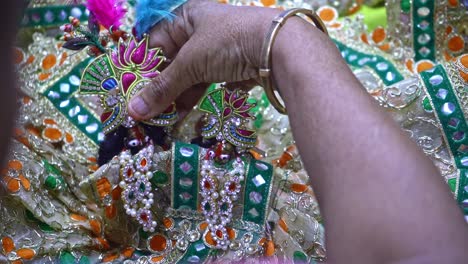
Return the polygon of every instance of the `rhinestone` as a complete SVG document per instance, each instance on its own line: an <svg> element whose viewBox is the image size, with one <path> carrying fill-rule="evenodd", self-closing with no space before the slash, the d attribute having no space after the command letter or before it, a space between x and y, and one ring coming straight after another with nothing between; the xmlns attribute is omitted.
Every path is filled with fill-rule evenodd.
<svg viewBox="0 0 468 264"><path fill-rule="evenodd" d="M60 91L63 93L69 93L70 91L70 85L67 83L64 83L60 84Z"/></svg>
<svg viewBox="0 0 468 264"><path fill-rule="evenodd" d="M60 98L60 94L54 91L50 91L48 94L48 97L52 99L58 99Z"/></svg>
<svg viewBox="0 0 468 264"><path fill-rule="evenodd" d="M78 122L79 124L83 124L87 123L88 117L88 115L78 115Z"/></svg>
<svg viewBox="0 0 468 264"><path fill-rule="evenodd" d="M90 125L85 128L88 133L93 133L97 131L99 127L97 123L94 123Z"/></svg>
<svg viewBox="0 0 468 264"><path fill-rule="evenodd" d="M417 39L418 43L422 45L424 45L428 43L431 39L430 35L426 33L424 33L420 35L419 36Z"/></svg>
<svg viewBox="0 0 468 264"><path fill-rule="evenodd" d="M67 107L69 105L70 101L68 100L64 100L66 101L63 101L58 105L62 108Z"/></svg>
<svg viewBox="0 0 468 264"><path fill-rule="evenodd" d="M59 15L59 19L62 21L65 21L63 20L67 19L68 16L67 13L63 10L62 9Z"/></svg>
<svg viewBox="0 0 468 264"><path fill-rule="evenodd" d="M387 72L386 76L386 80L389 81L393 81L395 79L396 75L395 73L391 72Z"/></svg>
<svg viewBox="0 0 468 264"><path fill-rule="evenodd" d="M367 57L360 59L358 62L359 65L362 66L369 62L370 60L371 62L371 59Z"/></svg>
<svg viewBox="0 0 468 264"><path fill-rule="evenodd" d="M68 113L70 117L75 117L80 111L81 110L79 106L77 106L73 107L72 109L70 109Z"/></svg>
<svg viewBox="0 0 468 264"><path fill-rule="evenodd" d="M69 77L69 80L72 85L77 86L80 84L80 78L78 76L74 75L73 75Z"/></svg>
<svg viewBox="0 0 468 264"><path fill-rule="evenodd" d="M467 165L468 167L468 156L464 157L460 160L460 161L462 165L466 167Z"/></svg>
<svg viewBox="0 0 468 264"><path fill-rule="evenodd" d="M465 133L462 131L457 131L453 133L452 138L457 141L460 141L464 139L465 137Z"/></svg>
<svg viewBox="0 0 468 264"><path fill-rule="evenodd" d="M429 82L434 86L436 86L442 83L443 81L443 77L440 75L436 75L432 76L429 80Z"/></svg>
<svg viewBox="0 0 468 264"><path fill-rule="evenodd" d="M455 106L454 104L450 102L447 102L443 104L441 110L443 114L448 116L448 115L452 114L455 110Z"/></svg>
<svg viewBox="0 0 468 264"><path fill-rule="evenodd" d="M436 97L438 97L440 99L445 100L448 93L449 92L445 89L439 89L436 95Z"/></svg>
<svg viewBox="0 0 468 264"><path fill-rule="evenodd" d="M467 184L464 188L465 192L468 193L468 186Z"/></svg>
<svg viewBox="0 0 468 264"><path fill-rule="evenodd" d="M429 15L431 11L430 10L429 8L425 7L422 7L418 8L417 12L420 17L425 17Z"/></svg>
<svg viewBox="0 0 468 264"><path fill-rule="evenodd" d="M181 199L185 202L190 201L188 200L192 199L192 195L186 192L183 193L179 195L180 199Z"/></svg>
<svg viewBox="0 0 468 264"><path fill-rule="evenodd" d="M71 15L74 17L79 19L82 15L82 12L78 7L74 7L71 11Z"/></svg>
<svg viewBox="0 0 468 264"><path fill-rule="evenodd" d="M262 196L260 193L254 191L249 194L250 201L255 204L257 204L261 203L263 197Z"/></svg>
<svg viewBox="0 0 468 264"><path fill-rule="evenodd" d="M259 174L253 178L252 181L255 185L257 188L266 183L266 182L263 177Z"/></svg>
<svg viewBox="0 0 468 264"><path fill-rule="evenodd" d="M101 142L105 139L105 137L104 133L100 132L99 134L98 132L98 141Z"/></svg>
<svg viewBox="0 0 468 264"><path fill-rule="evenodd" d="M185 173L185 174L189 173L192 169L192 167L188 162L184 162L184 163L180 165L180 167L181 171Z"/></svg>
<svg viewBox="0 0 468 264"><path fill-rule="evenodd" d="M468 199L466 199L462 201L462 205L464 208L468 208Z"/></svg>
<svg viewBox="0 0 468 264"><path fill-rule="evenodd" d="M106 102L107 106L112 107L116 105L119 101L118 97L116 96L110 96L106 98Z"/></svg>
<svg viewBox="0 0 468 264"><path fill-rule="evenodd" d="M256 162L258 163L255 163L256 168L262 171L264 171L268 170L269 167L265 164L260 162Z"/></svg>
<svg viewBox="0 0 468 264"><path fill-rule="evenodd" d="M207 248L205 246L203 243L196 243L195 246L196 251L199 252Z"/></svg>
<svg viewBox="0 0 468 264"><path fill-rule="evenodd" d="M194 150L192 148L188 147L182 147L180 150L180 154L181 152L182 156L186 157L190 157L194 154Z"/></svg>
<svg viewBox="0 0 468 264"><path fill-rule="evenodd" d="M457 128L460 122L461 121L457 118L451 118L448 122L448 124L450 127Z"/></svg>
<svg viewBox="0 0 468 264"><path fill-rule="evenodd" d="M431 52L430 49L427 48L427 47L424 47L420 48L418 52L420 52L418 53L424 57L428 56Z"/></svg>
<svg viewBox="0 0 468 264"><path fill-rule="evenodd" d="M48 10L44 16L45 21L50 23L53 22L54 18L54 14L49 10L49 12Z"/></svg>
<svg viewBox="0 0 468 264"><path fill-rule="evenodd" d="M376 66L377 70L382 71L386 71L388 68L389 67L387 63L383 62L379 62Z"/></svg>
<svg viewBox="0 0 468 264"><path fill-rule="evenodd" d="M422 21L417 25L419 29L420 28L422 30L426 30L429 26L429 22L425 20Z"/></svg>
<svg viewBox="0 0 468 264"><path fill-rule="evenodd" d="M350 62L351 62L357 59L357 55L353 54L349 56L348 59Z"/></svg>
<svg viewBox="0 0 468 264"><path fill-rule="evenodd" d="M250 209L248 212L251 216L256 217L260 216L259 215L258 211L254 208Z"/></svg>
<svg viewBox="0 0 468 264"><path fill-rule="evenodd" d="M464 144L463 144L458 148L458 152L462 153L463 154L468 154L468 146Z"/></svg>
<svg viewBox="0 0 468 264"><path fill-rule="evenodd" d="M179 181L179 183L182 187L189 188L193 185L193 180L189 178L188 178L184 177L186 178L181 178Z"/></svg>

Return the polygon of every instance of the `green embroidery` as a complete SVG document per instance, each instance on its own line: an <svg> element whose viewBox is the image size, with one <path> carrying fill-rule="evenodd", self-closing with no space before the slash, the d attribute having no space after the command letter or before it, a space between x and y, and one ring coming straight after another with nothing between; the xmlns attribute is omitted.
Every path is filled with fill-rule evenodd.
<svg viewBox="0 0 468 264"><path fill-rule="evenodd" d="M60 79L43 92L43 94L53 105L65 117L75 126L96 144L97 144L104 139L104 135L102 134L101 123L82 103L74 94L77 93L80 82L81 71L88 65L89 60L87 59L75 67L71 72Z"/></svg>
<svg viewBox="0 0 468 264"><path fill-rule="evenodd" d="M21 25L23 27L33 27L37 26L48 27L60 26L64 24L69 22L68 19L71 15L83 21L88 19L88 12L84 5L68 5L66 6L51 6L45 7L31 8L27 9L22 20Z"/></svg>
<svg viewBox="0 0 468 264"><path fill-rule="evenodd" d="M372 69L379 77L385 85L389 86L393 84L403 80L404 78L394 65L389 61L382 57L377 55L363 53L353 49L343 44L338 41L334 40L334 41L348 65L359 68L368 67Z"/></svg>
<svg viewBox="0 0 468 264"><path fill-rule="evenodd" d="M415 61L419 61L425 59L435 61L435 53L436 49L435 44L434 16L435 5L435 1L419 0L412 0L412 11L413 33L413 45L415 56Z"/></svg>
<svg viewBox="0 0 468 264"><path fill-rule="evenodd" d="M465 172L468 168L468 134L468 126L464 114L455 94L451 83L446 72L442 66L438 65L435 68L421 73L421 76L431 100L434 111L442 127L447 143L455 161L455 164L460 171L460 175L457 190L457 199L464 207L465 212L468 213L468 187L467 189L468 179ZM453 184L453 181L448 183Z"/></svg>
<svg viewBox="0 0 468 264"><path fill-rule="evenodd" d="M270 190L273 170L271 165L263 162L252 159L250 165L247 177L245 181L244 200L243 220L253 222L260 225L264 225L266 217L267 208L269 203Z"/></svg>
<svg viewBox="0 0 468 264"><path fill-rule="evenodd" d="M175 209L185 208L197 211L198 199L198 185L199 163L199 150L198 146L179 142L174 144L173 176L172 179L172 208Z"/></svg>

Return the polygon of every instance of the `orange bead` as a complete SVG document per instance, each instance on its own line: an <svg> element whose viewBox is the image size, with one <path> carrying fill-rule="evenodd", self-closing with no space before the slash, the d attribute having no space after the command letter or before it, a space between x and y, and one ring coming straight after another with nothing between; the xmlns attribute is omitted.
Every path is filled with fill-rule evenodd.
<svg viewBox="0 0 468 264"><path fill-rule="evenodd" d="M114 204L110 204L112 205L106 206L105 210L106 216L107 218L112 219L116 216L117 212L116 206Z"/></svg>
<svg viewBox="0 0 468 264"><path fill-rule="evenodd" d="M307 192L308 186L303 184L294 183L292 184L291 185L291 190L296 193L304 193L306 190Z"/></svg>
<svg viewBox="0 0 468 264"><path fill-rule="evenodd" d="M202 231L206 230L207 226L208 228L208 223L207 222L204 222L200 223L199 227L200 231Z"/></svg>
<svg viewBox="0 0 468 264"><path fill-rule="evenodd" d="M163 219L163 224L166 229L169 229L173 227L174 223L174 221L170 218L167 217Z"/></svg>
<svg viewBox="0 0 468 264"><path fill-rule="evenodd" d="M374 43L378 44L384 41L386 37L386 33L384 28L382 27L378 27L373 31L372 35L372 39L374 42Z"/></svg>
<svg viewBox="0 0 468 264"><path fill-rule="evenodd" d="M272 6L276 4L276 0L261 0L261 3L265 6L267 7Z"/></svg>
<svg viewBox="0 0 468 264"><path fill-rule="evenodd" d="M407 59L409 60L406 60L405 64L407 68L410 72L413 72L414 70L414 61L411 59Z"/></svg>
<svg viewBox="0 0 468 264"><path fill-rule="evenodd" d="M116 187L112 190L111 195L113 200L119 200L121 196L122 191L123 191L121 187L119 186Z"/></svg>
<svg viewBox="0 0 468 264"><path fill-rule="evenodd" d="M35 60L35 56L31 55L32 56L29 56L26 62L27 66L28 65L34 62Z"/></svg>
<svg viewBox="0 0 468 264"><path fill-rule="evenodd" d="M55 55L53 54L49 54L43 59L42 64L42 68L47 71L54 67L57 62L57 59Z"/></svg>
<svg viewBox="0 0 468 264"><path fill-rule="evenodd" d="M236 237L236 233L234 229L228 227L226 228L229 239L230 240L234 240Z"/></svg>
<svg viewBox="0 0 468 264"><path fill-rule="evenodd" d="M320 18L325 22L329 22L333 21L338 18L338 14L336 10L330 7L321 7L317 12Z"/></svg>
<svg viewBox="0 0 468 264"><path fill-rule="evenodd" d="M120 254L118 253L110 253L106 255L105 255L102 261L102 262L106 263L107 262L111 262L115 260L119 257Z"/></svg>
<svg viewBox="0 0 468 264"><path fill-rule="evenodd" d="M55 143L61 141L63 137L63 134L61 130L57 128L53 127L47 127L43 130L42 134L43 138L53 143Z"/></svg>
<svg viewBox="0 0 468 264"><path fill-rule="evenodd" d="M23 167L23 165L21 161L17 160L10 160L8 163L8 168L10 169L17 170L17 171L22 169Z"/></svg>
<svg viewBox="0 0 468 264"><path fill-rule="evenodd" d="M6 255L13 251L15 248L14 242L12 238L8 237L3 237L2 240L2 244L3 250L5 254Z"/></svg>
<svg viewBox="0 0 468 264"><path fill-rule="evenodd" d="M102 229L101 230L101 225L100 221L93 219L94 220L90 220L89 223L91 227L91 229L95 235L99 235L101 233Z"/></svg>
<svg viewBox="0 0 468 264"><path fill-rule="evenodd" d="M152 262L156 263L164 259L165 256L163 255L161 256L152 257L151 260Z"/></svg>
<svg viewBox="0 0 468 264"><path fill-rule="evenodd" d="M33 258L36 254L34 250L26 248L23 248L16 251L17 255L23 259L29 260Z"/></svg>
<svg viewBox="0 0 468 264"><path fill-rule="evenodd" d="M67 59L68 58L68 54L65 52L64 52L61 57L59 64L61 67Z"/></svg>
<svg viewBox="0 0 468 264"><path fill-rule="evenodd" d="M98 237L97 240L99 243L98 248L101 249L106 249L104 250L110 249L110 245L108 241L105 239L101 237Z"/></svg>
<svg viewBox="0 0 468 264"><path fill-rule="evenodd" d="M53 119L49 118L45 118L42 123L44 123L42 124L46 126L49 125L57 125L57 122Z"/></svg>
<svg viewBox="0 0 468 264"><path fill-rule="evenodd" d="M104 177L103 177L97 181L96 184L96 188L102 200L106 195L110 194L111 190L111 185L108 179Z"/></svg>
<svg viewBox="0 0 468 264"><path fill-rule="evenodd" d="M22 174L20 174L19 177L19 179L23 187L26 191L30 191L30 189L31 185L29 180Z"/></svg>
<svg viewBox="0 0 468 264"><path fill-rule="evenodd" d="M86 221L87 219L87 217L81 215L75 214L71 214L70 217L72 220L77 221Z"/></svg>
<svg viewBox="0 0 468 264"><path fill-rule="evenodd" d="M369 44L367 34L363 33L362 35L361 33L361 39L364 43Z"/></svg>
<svg viewBox="0 0 468 264"><path fill-rule="evenodd" d="M457 35L449 39L448 44L448 48L453 52L458 52L463 50L465 45L465 43L464 39L460 36Z"/></svg>
<svg viewBox="0 0 468 264"><path fill-rule="evenodd" d="M19 191L21 186L20 185L20 181L17 179L12 178L8 177L9 179L7 183L7 188L9 192L14 193L18 192Z"/></svg>
<svg viewBox="0 0 468 264"><path fill-rule="evenodd" d="M380 45L379 48L380 49L383 51L387 51L390 50L390 46L391 47L389 43L385 43L387 44Z"/></svg>
<svg viewBox="0 0 468 264"><path fill-rule="evenodd" d="M275 251L275 246L273 242L274 241L269 240L264 244L264 248L265 256L269 257L274 255Z"/></svg>
<svg viewBox="0 0 468 264"><path fill-rule="evenodd" d="M66 132L65 135L65 142L69 144L73 143L74 139L72 135L70 133Z"/></svg>
<svg viewBox="0 0 468 264"><path fill-rule="evenodd" d="M426 60L421 60L423 61L419 61L416 65L416 70L419 74L420 73L427 70L432 69L435 65L432 61Z"/></svg>
<svg viewBox="0 0 468 264"><path fill-rule="evenodd" d="M211 232L207 232L205 236L205 241L210 245L214 247L214 245L215 247L217 243L213 238L211 234Z"/></svg>
<svg viewBox="0 0 468 264"><path fill-rule="evenodd" d="M167 241L165 237L161 235L157 234L158 235L154 235L149 241L149 245L152 250L160 252L164 251L167 247Z"/></svg>
<svg viewBox="0 0 468 264"><path fill-rule="evenodd" d="M287 233L289 232L289 229L285 221L281 218L278 222L278 224L283 231Z"/></svg>
<svg viewBox="0 0 468 264"><path fill-rule="evenodd" d="M457 0L448 0L448 6L452 8L454 8L458 7L459 3L459 1Z"/></svg>
<svg viewBox="0 0 468 264"><path fill-rule="evenodd" d="M126 258L128 258L132 257L132 256L135 251L136 250L132 247L128 247L122 250L122 255Z"/></svg>
<svg viewBox="0 0 468 264"><path fill-rule="evenodd" d="M44 81L48 79L51 75L51 73L40 73L38 76L38 80L40 81Z"/></svg>

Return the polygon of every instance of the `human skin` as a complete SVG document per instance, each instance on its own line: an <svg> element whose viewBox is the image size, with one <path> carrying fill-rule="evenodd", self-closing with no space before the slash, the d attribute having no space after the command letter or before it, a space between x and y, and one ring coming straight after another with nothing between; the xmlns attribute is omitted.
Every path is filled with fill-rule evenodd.
<svg viewBox="0 0 468 264"><path fill-rule="evenodd" d="M289 20L280 31L272 50L272 70L275 82L286 104L295 140L320 204L326 230L327 263L466 263L468 252L464 249L468 243L468 231L462 215L447 186L433 164L366 92L345 63L336 47L323 33L299 18ZM172 101L183 102L183 106L193 106L205 90L196 84L216 82L243 82L257 79L262 42L273 19L280 11L266 8L227 6L200 0L191 0L177 11L178 16L175 20L158 24L150 34L152 46L160 46L173 61L154 81L132 100L129 106L130 113L137 119L149 118L163 111Z"/></svg>

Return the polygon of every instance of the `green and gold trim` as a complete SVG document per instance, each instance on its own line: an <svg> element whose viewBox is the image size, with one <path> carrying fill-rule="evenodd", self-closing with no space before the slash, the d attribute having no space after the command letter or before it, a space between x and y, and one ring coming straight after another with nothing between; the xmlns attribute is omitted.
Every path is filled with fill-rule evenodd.
<svg viewBox="0 0 468 264"><path fill-rule="evenodd" d="M21 22L21 27L35 27L39 26L44 27L53 27L60 26L68 22L68 18L72 16L84 21L88 19L89 13L84 5L61 5L57 6L49 6L33 8L28 8L25 12L23 18Z"/></svg>
<svg viewBox="0 0 468 264"><path fill-rule="evenodd" d="M198 195L199 191L198 183L199 179L199 148L195 145L178 142L173 144L172 188L172 209L187 209L196 211L199 203Z"/></svg>
<svg viewBox="0 0 468 264"><path fill-rule="evenodd" d="M413 46L415 57L416 62L424 59L434 61L436 60L436 46L435 23L435 1L429 0L413 0L411 5L412 13Z"/></svg>
<svg viewBox="0 0 468 264"><path fill-rule="evenodd" d="M243 199L244 203L243 216L242 220L252 222L261 226L263 226L266 220L270 197L271 192L273 168L270 164L260 161L252 159L250 165L245 181L244 197Z"/></svg>

